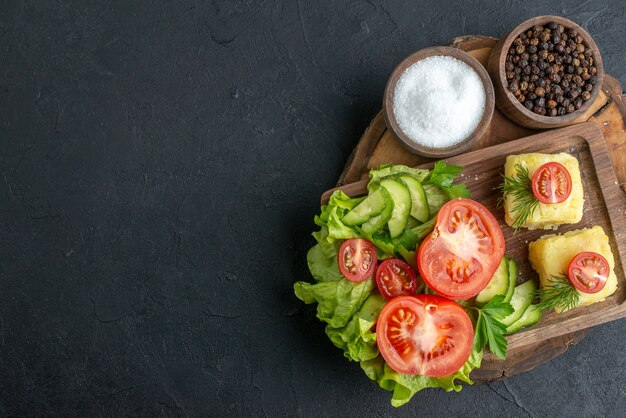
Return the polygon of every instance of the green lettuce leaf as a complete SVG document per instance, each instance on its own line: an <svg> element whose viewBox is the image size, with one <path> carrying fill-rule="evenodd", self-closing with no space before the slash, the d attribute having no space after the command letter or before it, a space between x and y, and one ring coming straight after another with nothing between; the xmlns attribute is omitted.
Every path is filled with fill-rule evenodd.
<svg viewBox="0 0 626 418"><path fill-rule="evenodd" d="M391 403L395 407L401 406L408 402L414 394L421 390L428 388L442 388L447 392L454 391L459 392L462 388L460 382L464 382L468 384L474 384L470 378L470 374L473 369L480 367L483 355L483 351L473 351L467 361L460 370L448 376L437 378L433 377L405 375L396 372L383 361L382 364L382 375L380 368L380 361L370 360L366 362L361 362L361 366L366 373L370 378L375 377L381 388L393 392Z"/></svg>
<svg viewBox="0 0 626 418"><path fill-rule="evenodd" d="M359 283L353 283L344 278L340 280L320 282L316 284L301 281L294 284L294 290L297 297L308 304L318 302L317 317L322 321L327 323L333 328L341 328L345 327L358 310L359 310L369 295L375 285L373 279L369 279Z"/></svg>
<svg viewBox="0 0 626 418"><path fill-rule="evenodd" d="M328 237L328 228L324 225L320 230L312 234L318 243L310 249L307 254L307 261L310 272L317 282L341 280L343 276L340 271L337 260L340 241L329 242Z"/></svg>
<svg viewBox="0 0 626 418"><path fill-rule="evenodd" d="M423 185L425 191L428 204L431 215L434 218L439 210L446 202L450 200L448 193L438 186L428 183Z"/></svg>
<svg viewBox="0 0 626 418"><path fill-rule="evenodd" d="M343 240L353 238L359 238L360 236L356 229L345 225L340 219L346 214L346 210L335 205L331 210L328 219L327 224L329 232L328 240L334 240L341 239Z"/></svg>
<svg viewBox="0 0 626 418"><path fill-rule="evenodd" d="M321 208L320 215L315 215L314 222L319 226L327 226L331 213L333 213L339 219L365 199L365 196L356 198L351 198L342 191L340 190L335 190L331 196L327 205L322 205Z"/></svg>
<svg viewBox="0 0 626 418"><path fill-rule="evenodd" d="M352 318L344 328L339 329L333 328L329 325L326 328L326 333L332 342L338 347L344 350L344 355L349 359L353 361L364 361L372 359L378 356L379 352L376 343L376 335L371 331L376 322L378 315L387 301L378 293L372 293L367 299L359 311Z"/></svg>

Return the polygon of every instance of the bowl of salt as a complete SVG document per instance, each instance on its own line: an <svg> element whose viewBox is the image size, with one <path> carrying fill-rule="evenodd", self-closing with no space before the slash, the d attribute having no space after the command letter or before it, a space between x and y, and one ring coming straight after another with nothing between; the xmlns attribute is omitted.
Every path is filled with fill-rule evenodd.
<svg viewBox="0 0 626 418"><path fill-rule="evenodd" d="M383 113L386 123L406 149L416 154L433 158L443 158L459 154L467 150L485 133L493 115L495 101L493 84L486 70L475 58L463 51L452 47L432 47L415 52L400 63L393 71L387 83L384 94Z"/></svg>

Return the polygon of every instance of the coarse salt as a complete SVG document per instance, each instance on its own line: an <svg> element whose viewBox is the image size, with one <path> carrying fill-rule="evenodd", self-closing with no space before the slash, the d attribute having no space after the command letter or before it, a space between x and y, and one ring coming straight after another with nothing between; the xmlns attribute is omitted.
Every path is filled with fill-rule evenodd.
<svg viewBox="0 0 626 418"><path fill-rule="evenodd" d="M393 113L400 128L411 140L420 145L435 148L443 148L457 144L471 135L478 125L485 110L486 98L485 91L479 76L468 64L449 56L432 56L421 60L408 67L400 77L395 87L393 99Z"/></svg>

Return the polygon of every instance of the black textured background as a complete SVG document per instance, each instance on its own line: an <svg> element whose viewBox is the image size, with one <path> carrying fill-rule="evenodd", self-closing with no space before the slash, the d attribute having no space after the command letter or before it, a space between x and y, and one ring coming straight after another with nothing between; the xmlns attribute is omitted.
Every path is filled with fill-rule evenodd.
<svg viewBox="0 0 626 418"><path fill-rule="evenodd" d="M533 15L553 13L577 20L594 36L603 54L606 70L626 84L626 6L620 1L447 2L443 1L97 1L88 2L3 0L0 5L0 416L54 416L392 416L623 416L626 409L626 320L599 327L565 355L529 373L496 383L467 387L458 395L429 390L418 394L409 405L395 412L389 405L390 395L368 381L357 365L347 362L326 338L311 308L305 308L292 294L292 282L309 278L305 260L320 193L333 185L358 138L380 106L384 83L393 66L411 52L465 34L502 35L508 28Z"/></svg>

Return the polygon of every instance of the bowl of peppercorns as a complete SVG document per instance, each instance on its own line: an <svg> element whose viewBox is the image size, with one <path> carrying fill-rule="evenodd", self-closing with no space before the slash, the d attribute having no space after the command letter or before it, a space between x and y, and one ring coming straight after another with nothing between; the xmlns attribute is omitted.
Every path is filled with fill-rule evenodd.
<svg viewBox="0 0 626 418"><path fill-rule="evenodd" d="M601 88L604 76L602 60L597 46L589 34L574 22L559 16L540 16L525 21L516 27L496 44L489 59L487 69L493 81L497 107L510 119L519 124L531 128L555 128L585 121L595 110L592 106Z"/></svg>

